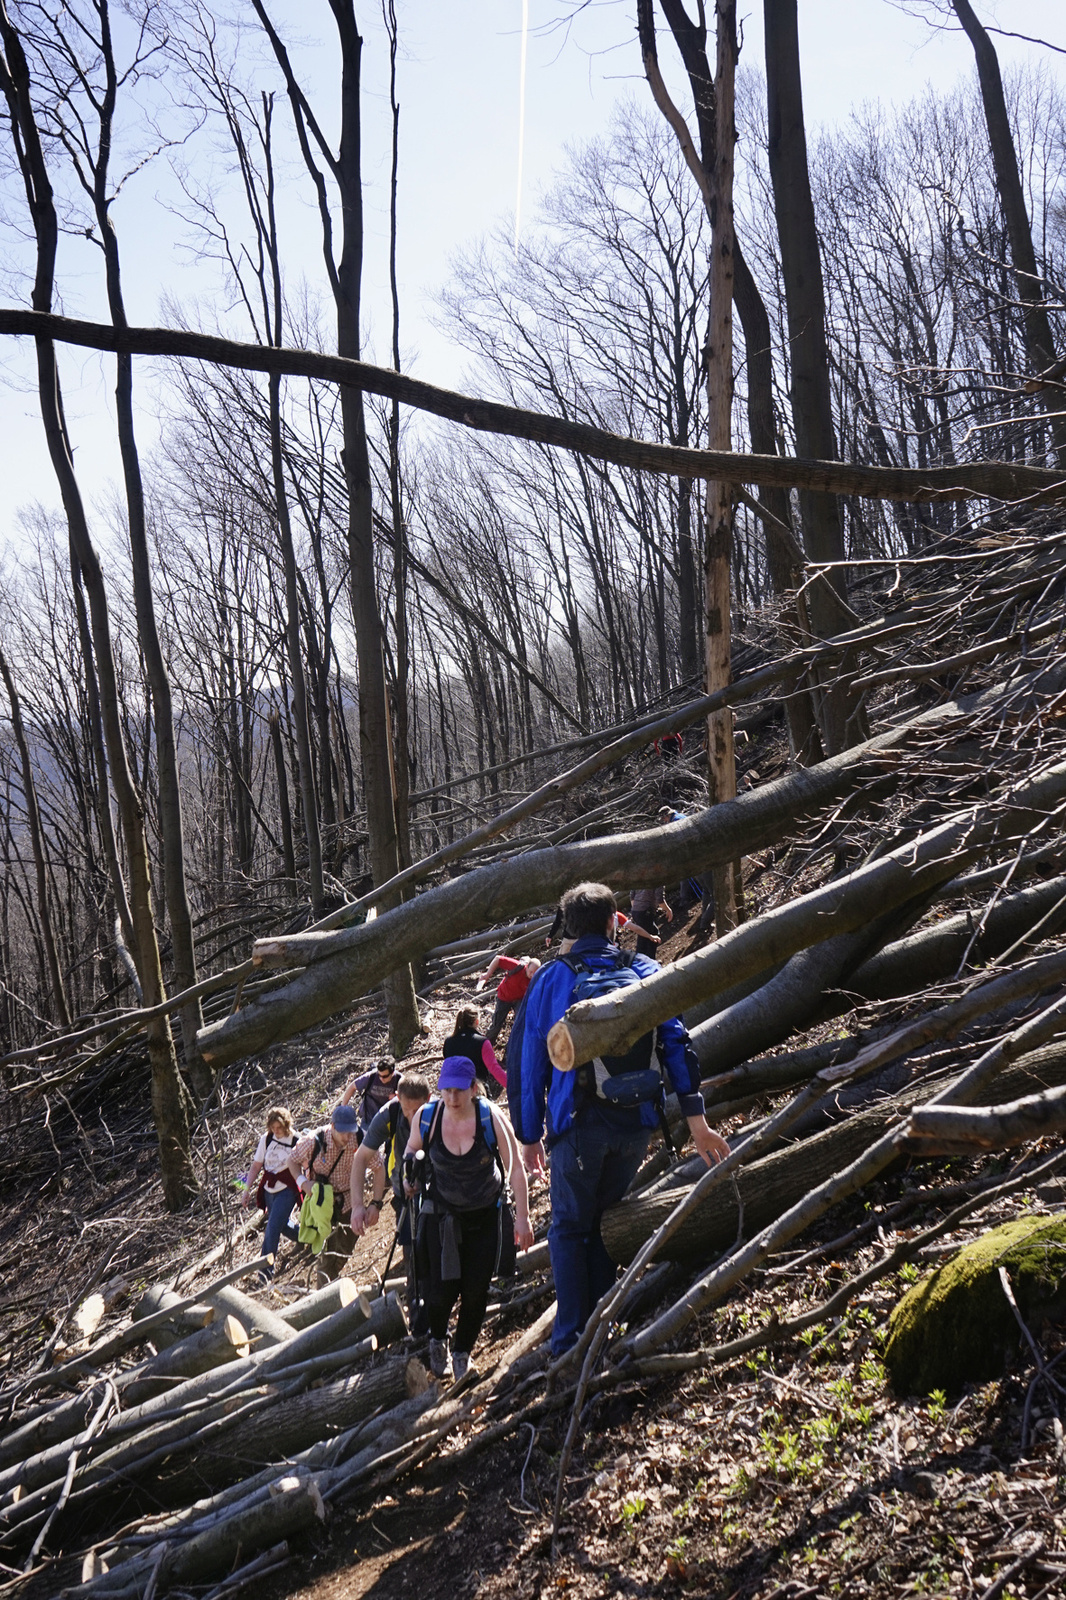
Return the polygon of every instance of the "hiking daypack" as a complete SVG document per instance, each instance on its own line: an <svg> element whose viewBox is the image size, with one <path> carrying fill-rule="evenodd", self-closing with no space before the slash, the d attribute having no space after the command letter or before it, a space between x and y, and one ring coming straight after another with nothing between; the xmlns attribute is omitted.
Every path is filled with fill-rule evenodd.
<svg viewBox="0 0 1066 1600"><path fill-rule="evenodd" d="M632 1109L647 1104L662 1108L665 1096L657 1049L658 1029L652 1029L635 1042L624 1055L598 1057L576 1069L577 1083L585 1095L619 1108ZM642 977L634 970L632 953L618 950L616 965L606 969L593 968L569 954L559 957L577 977L569 1001L570 1005L598 998L640 982Z"/></svg>
<svg viewBox="0 0 1066 1600"><path fill-rule="evenodd" d="M391 1184L395 1172L402 1161L403 1151L399 1144L399 1130L403 1117L402 1108L398 1098L388 1103L388 1122L385 1146L385 1157L386 1179Z"/></svg>

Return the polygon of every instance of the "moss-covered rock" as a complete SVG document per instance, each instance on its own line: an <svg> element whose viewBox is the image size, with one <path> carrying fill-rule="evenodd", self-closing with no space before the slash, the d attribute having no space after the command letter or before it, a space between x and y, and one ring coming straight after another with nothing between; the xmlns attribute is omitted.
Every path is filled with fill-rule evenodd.
<svg viewBox="0 0 1066 1600"><path fill-rule="evenodd" d="M1043 1323L1066 1316L1066 1213L1049 1218L1022 1218L988 1232L910 1290L892 1311L884 1359L893 1387L898 1394L926 1394L937 1388L955 1394L966 1384L985 1382L1002 1376L1007 1358L1017 1350L1021 1334L997 1273L1000 1265L1006 1268L1018 1306L1030 1330L1037 1336Z"/></svg>

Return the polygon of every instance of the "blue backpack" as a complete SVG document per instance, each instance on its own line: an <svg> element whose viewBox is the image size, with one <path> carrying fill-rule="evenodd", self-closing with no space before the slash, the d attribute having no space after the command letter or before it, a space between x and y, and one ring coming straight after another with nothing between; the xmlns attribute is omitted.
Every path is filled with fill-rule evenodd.
<svg viewBox="0 0 1066 1600"><path fill-rule="evenodd" d="M586 1096L619 1108L631 1109L647 1104L662 1108L665 1098L663 1079L659 1064L657 1029L652 1029L635 1042L624 1055L597 1057L577 1069L577 1083ZM634 970L632 953L618 950L615 965L606 969L589 967L582 959L567 954L559 958L576 974L577 980L571 993L570 1004L597 999L640 982L642 977Z"/></svg>

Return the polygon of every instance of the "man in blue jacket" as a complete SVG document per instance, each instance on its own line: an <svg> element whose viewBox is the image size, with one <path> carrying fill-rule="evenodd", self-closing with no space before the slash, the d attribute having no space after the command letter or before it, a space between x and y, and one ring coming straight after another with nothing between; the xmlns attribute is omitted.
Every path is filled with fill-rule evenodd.
<svg viewBox="0 0 1066 1600"><path fill-rule="evenodd" d="M572 993L582 976L563 958L543 968L526 998L522 1047L518 1134L527 1170L544 1172L545 1143L551 1156L551 1220L549 1242L558 1307L552 1340L553 1355L560 1355L576 1343L595 1305L616 1280L616 1267L606 1251L600 1232L601 1214L625 1194L644 1157L657 1114L654 1103L625 1108L607 1103L584 1087L580 1072L562 1072L552 1067L545 1040L570 1005ZM568 959L593 972L616 970L623 958L613 940L616 908L612 891L603 884L583 883L568 891L562 902L566 934L574 939ZM727 1143L706 1123L696 1058L687 1047L687 1032L678 1017L660 1024L657 1031L658 1054L699 1151L709 1165L730 1153ZM644 955L630 958L635 975L643 979L659 970L658 963Z"/></svg>

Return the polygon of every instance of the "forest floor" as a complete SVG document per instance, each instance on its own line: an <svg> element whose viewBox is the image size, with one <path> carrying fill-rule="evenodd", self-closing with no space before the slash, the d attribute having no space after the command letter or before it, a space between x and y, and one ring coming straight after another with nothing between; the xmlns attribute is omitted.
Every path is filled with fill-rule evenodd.
<svg viewBox="0 0 1066 1600"><path fill-rule="evenodd" d="M1024 1451L1021 1414L1032 1373L1025 1368L960 1396L894 1397L879 1358L889 1312L918 1270L908 1268L865 1293L842 1320L772 1353L760 1350L730 1366L609 1391L590 1402L570 1468L559 1551L551 1555L551 1514L566 1413L528 1423L492 1448L476 1449L476 1413L433 1459L395 1484L337 1507L327 1530L300 1546L285 1569L257 1581L257 1600L358 1600L362 1596L503 1597L694 1594L743 1600L811 1600L824 1596L1066 1596L1066 1448L1057 1418L1034 1411ZM98 1131L74 1161L43 1135L25 1142L19 1172L3 1174L0 1262L9 1292L2 1302L5 1367L22 1369L64 1334L57 1307L75 1308L89 1286L121 1273L133 1291L195 1262L243 1219L234 1180L246 1166L268 1103L288 1102L302 1127L321 1121L350 1077L383 1049L383 1018L369 1007L345 1022L230 1071L212 1127L201 1130L205 1196L198 1212L176 1219L163 1213L156 1194L154 1152L146 1134L133 1162L101 1164ZM920 1180L902 1165L873 1189L830 1213L798 1249L771 1260L697 1329L700 1345L716 1344L777 1314L795 1316L907 1234L875 1220L910 1188L954 1185L983 1165L944 1161L922 1167ZM935 1250L932 1262L1025 1204L1029 1214L1066 1210L1066 1184L1055 1183L977 1214ZM549 1301L549 1284L519 1311L495 1304L475 1358L484 1372ZM471 992L453 985L433 998L411 1065L435 1063L457 1007ZM392 1238L386 1223L360 1243L347 1270L360 1283L379 1275ZM293 1298L310 1286L312 1268L286 1247L267 1303ZM74 1574L52 1570L50 1587L10 1585L26 1594L56 1593ZM539 1235L547 1225L547 1193L541 1186L532 1204ZM112 1129L116 1150L137 1145L133 1126ZM686 948L691 930L679 930L663 955ZM864 1241L844 1247L839 1240L865 1221ZM254 1234L235 1254L254 1255ZM1052 1355L1066 1333L1051 1330Z"/></svg>

